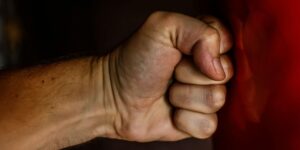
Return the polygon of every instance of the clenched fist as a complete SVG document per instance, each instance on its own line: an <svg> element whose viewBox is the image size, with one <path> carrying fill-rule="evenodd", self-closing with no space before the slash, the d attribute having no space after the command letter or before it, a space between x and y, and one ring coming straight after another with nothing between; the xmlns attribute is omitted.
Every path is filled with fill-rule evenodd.
<svg viewBox="0 0 300 150"><path fill-rule="evenodd" d="M21 69L0 72L0 150L47 149L57 149L85 142L96 137L104 137L143 142L158 140L169 141L179 140L187 137L206 138L212 135L217 126L217 118L215 113L221 108L225 101L226 90L225 83L232 77L233 73L231 62L225 54L232 45L229 33L219 21L211 17L204 17L197 19L179 14L166 12L157 12L152 14L140 29L126 42L119 46L116 50L104 57L92 56L68 60Z"/></svg>
<svg viewBox="0 0 300 150"><path fill-rule="evenodd" d="M192 18L184 15L166 12L157 12L152 14L140 29L125 43L104 59L104 63L108 62L109 73L106 74L110 79L104 86L111 90L109 95L104 99L108 110L114 110L115 114L111 120L111 125L106 134L111 138L116 138L143 142L155 140L165 140L170 141L177 140L189 137L204 138L210 137L216 129L217 125L217 117L215 113L221 108L225 101L226 89L224 84L232 77L233 71L231 63L228 57L224 54L230 49L232 44L229 34L223 25L216 19L212 17L203 17L199 19Z"/></svg>

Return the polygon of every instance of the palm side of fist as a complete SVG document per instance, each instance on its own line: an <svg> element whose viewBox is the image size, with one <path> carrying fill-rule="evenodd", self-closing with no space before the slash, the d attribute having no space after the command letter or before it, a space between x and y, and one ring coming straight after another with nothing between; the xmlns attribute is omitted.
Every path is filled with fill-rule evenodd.
<svg viewBox="0 0 300 150"><path fill-rule="evenodd" d="M226 89L224 85L233 75L233 71L231 63L229 59L224 53L230 49L232 44L229 34L223 25L216 19L212 17L203 17L200 19L196 19L179 14L166 12L157 12L152 14L141 28L125 43L107 57L110 80L109 84L112 93L106 103L106 106L114 110L116 114L113 120L110 128L107 132L107 137L144 142L155 140L173 141L189 137L204 138L211 136L216 129L217 123L217 118L215 113L221 108L225 101Z"/></svg>

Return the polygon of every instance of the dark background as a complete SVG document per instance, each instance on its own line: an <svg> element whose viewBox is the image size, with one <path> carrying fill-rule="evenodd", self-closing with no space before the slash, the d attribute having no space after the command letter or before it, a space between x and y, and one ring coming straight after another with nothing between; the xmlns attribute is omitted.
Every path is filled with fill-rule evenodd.
<svg viewBox="0 0 300 150"><path fill-rule="evenodd" d="M13 63L13 67L22 67L41 63L54 60L63 57L75 57L79 55L89 55L93 54L102 55L111 51L117 46L125 40L139 28L151 13L157 10L171 11L182 13L187 15L194 16L205 14L220 16L219 10L215 0L129 0L125 1L109 0L62 0L58 1L52 0L14 0L15 12L12 17L19 23L21 30L21 41L17 48L19 57L17 63ZM68 149L99 149L103 150L108 149L112 150L119 149L155 149L159 150L168 149L176 150L197 149L208 150L212 148L211 140L203 140L189 139L177 142L155 142L140 144L142 143L129 142L99 138L88 142Z"/></svg>
<svg viewBox="0 0 300 150"><path fill-rule="evenodd" d="M128 0L124 1L112 0L25 0L16 0L18 18L22 22L23 38L21 49L21 64L33 64L41 60L49 59L76 53L85 54L96 52L102 54L108 52L125 40L136 30L137 30L152 12L159 10L178 12L192 16L196 16L200 14L217 14L217 7L214 0Z"/></svg>

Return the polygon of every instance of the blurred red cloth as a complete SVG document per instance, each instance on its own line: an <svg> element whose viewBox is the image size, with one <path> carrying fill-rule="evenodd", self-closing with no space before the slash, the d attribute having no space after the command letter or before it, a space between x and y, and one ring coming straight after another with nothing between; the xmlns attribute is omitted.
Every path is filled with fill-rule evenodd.
<svg viewBox="0 0 300 150"><path fill-rule="evenodd" d="M300 0L224 0L228 17L231 23L235 38L236 44L234 50L234 56L236 67L235 76L231 83L227 104L220 114L220 121L219 128L215 137L215 148L218 150L248 150L267 149L296 150L300 149L300 44Z"/></svg>

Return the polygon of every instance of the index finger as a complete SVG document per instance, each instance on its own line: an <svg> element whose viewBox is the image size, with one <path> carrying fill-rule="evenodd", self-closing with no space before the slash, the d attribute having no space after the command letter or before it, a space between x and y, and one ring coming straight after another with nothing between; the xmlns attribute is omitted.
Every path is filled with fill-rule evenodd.
<svg viewBox="0 0 300 150"><path fill-rule="evenodd" d="M217 30L220 35L220 53L222 54L228 52L231 48L233 44L232 39L232 37L228 30L220 21L220 20L212 16L200 16L196 18L198 18L209 25L210 26Z"/></svg>

